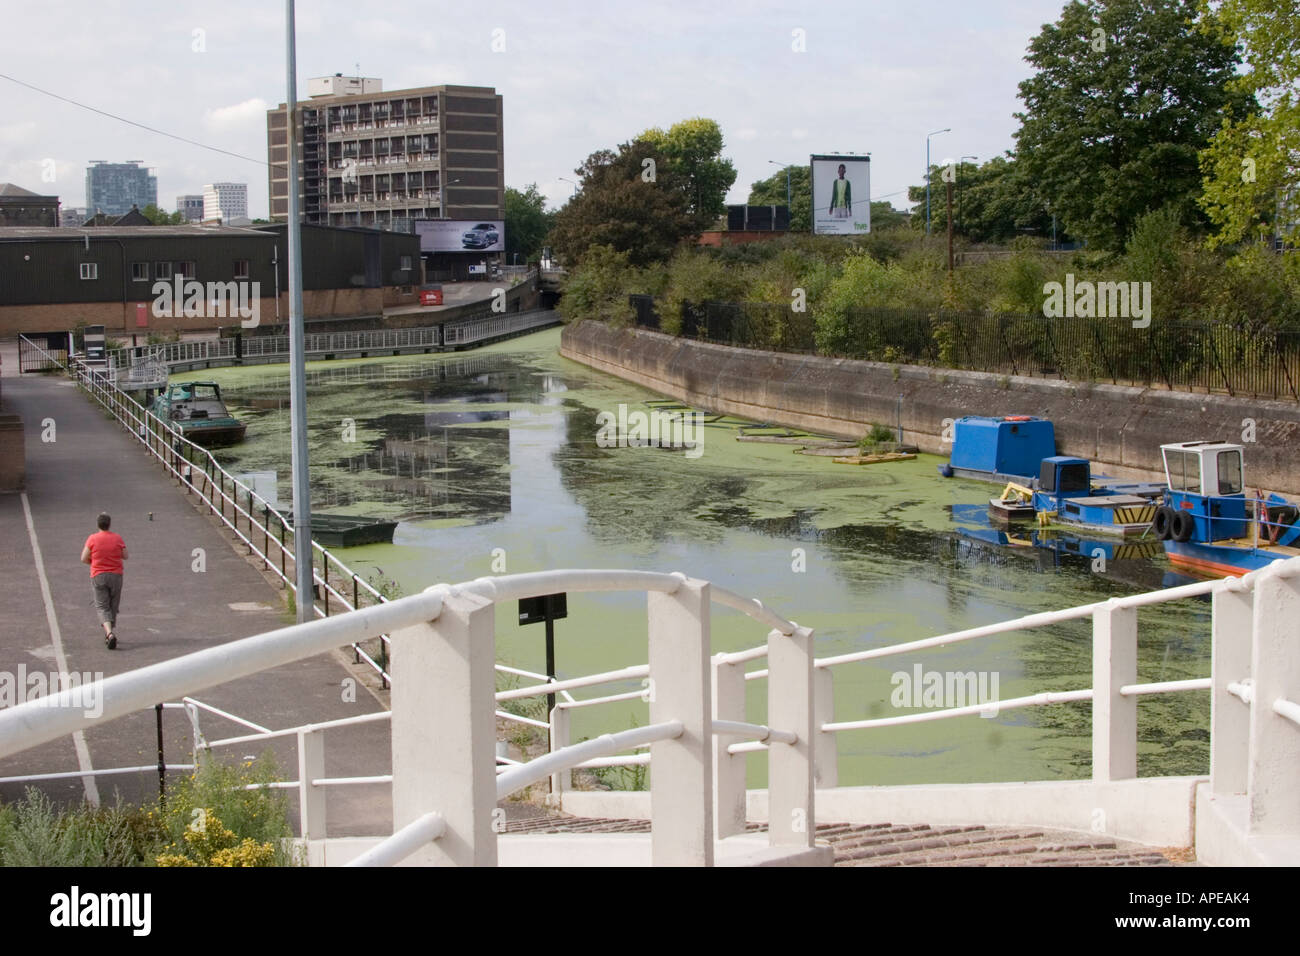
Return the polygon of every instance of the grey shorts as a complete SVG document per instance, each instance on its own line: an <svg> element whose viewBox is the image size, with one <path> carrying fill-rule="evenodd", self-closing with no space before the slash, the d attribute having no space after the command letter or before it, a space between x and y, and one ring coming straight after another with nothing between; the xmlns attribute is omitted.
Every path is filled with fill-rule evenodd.
<svg viewBox="0 0 1300 956"><path fill-rule="evenodd" d="M94 595L94 603L101 623L115 624L119 609L123 576L117 573L105 572L91 578Z"/></svg>

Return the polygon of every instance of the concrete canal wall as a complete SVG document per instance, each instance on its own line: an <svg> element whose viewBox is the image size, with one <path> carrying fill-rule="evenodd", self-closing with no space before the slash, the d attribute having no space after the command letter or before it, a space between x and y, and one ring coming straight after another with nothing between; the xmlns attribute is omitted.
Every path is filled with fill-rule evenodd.
<svg viewBox="0 0 1300 956"><path fill-rule="evenodd" d="M874 422L892 427L901 422L905 439L927 452L946 455L952 450L945 437L945 422L966 415L1037 415L1054 421L1059 453L1085 457L1104 466L1104 472L1123 477L1162 478L1159 444L1202 439L1219 439L1244 443L1248 487L1300 495L1300 405L1158 389L1081 383L751 350L702 343L641 329L614 329L601 323L582 322L563 329L561 355L699 407L759 421L779 423L838 437L861 438Z"/></svg>

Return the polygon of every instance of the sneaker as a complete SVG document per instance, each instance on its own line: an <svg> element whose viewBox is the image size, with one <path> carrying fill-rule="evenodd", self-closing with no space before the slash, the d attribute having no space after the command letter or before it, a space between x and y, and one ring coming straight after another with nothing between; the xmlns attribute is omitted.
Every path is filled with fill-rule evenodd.
<svg viewBox="0 0 1300 956"><path fill-rule="evenodd" d="M106 638L106 645L109 650L115 649L117 645L117 637L115 632L111 632Z"/></svg>

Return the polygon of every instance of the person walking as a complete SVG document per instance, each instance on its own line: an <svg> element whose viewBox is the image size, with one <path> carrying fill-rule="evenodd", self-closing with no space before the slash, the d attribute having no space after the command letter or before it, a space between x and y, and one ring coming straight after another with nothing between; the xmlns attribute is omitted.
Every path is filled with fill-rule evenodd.
<svg viewBox="0 0 1300 956"><path fill-rule="evenodd" d="M129 558L123 537L110 531L111 516L102 512L97 519L98 532L92 534L87 538L81 554L81 562L89 565L95 605L103 629L106 646L111 650L117 647L115 627L120 601L123 576L123 562Z"/></svg>

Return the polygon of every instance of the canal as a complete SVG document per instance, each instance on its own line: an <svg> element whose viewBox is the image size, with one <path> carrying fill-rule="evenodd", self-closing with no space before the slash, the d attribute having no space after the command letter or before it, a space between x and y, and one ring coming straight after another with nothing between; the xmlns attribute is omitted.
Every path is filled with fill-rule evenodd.
<svg viewBox="0 0 1300 956"><path fill-rule="evenodd" d="M354 570L401 593L490 574L571 567L679 570L753 597L815 631L818 657L875 647L1179 583L1156 547L1099 558L1026 545L1003 547L981 516L992 485L938 477L935 456L858 468L794 453L789 445L740 442L732 418L705 426L701 454L650 447L599 447L597 414L642 410L659 395L559 357L557 328L468 353L310 364L307 386L313 509L385 517L400 521L392 543L339 551ZM1081 778L1090 773L1090 706L1067 704L839 734L841 785ZM977 671L1000 699L1091 686L1090 624L1084 621L835 668L837 720L893 716L916 710L907 682L934 673ZM233 412L249 424L246 441L217 455L233 472L265 474L288 510L290 456L287 365L194 372L184 378L219 381ZM644 595L570 595L567 618L556 623L557 671L564 678L646 661ZM1208 692L1145 697L1139 705L1139 774L1208 773ZM1139 611L1139 681L1177 680L1209 674L1209 603L1189 600ZM543 626L518 627L512 606L497 614L499 660L525 669L544 670ZM574 739L646 723L647 705L633 701L575 711ZM759 624L714 605L713 649L738 651L766 640ZM764 682L750 681L750 719L762 720ZM750 755L750 786L762 786L764 760ZM598 695L637 689L634 683Z"/></svg>

